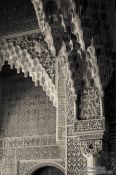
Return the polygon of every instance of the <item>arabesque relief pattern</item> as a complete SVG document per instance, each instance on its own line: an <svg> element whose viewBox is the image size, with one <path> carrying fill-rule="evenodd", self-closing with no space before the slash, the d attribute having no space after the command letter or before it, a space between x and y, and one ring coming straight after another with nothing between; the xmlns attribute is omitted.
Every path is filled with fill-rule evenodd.
<svg viewBox="0 0 116 175"><path fill-rule="evenodd" d="M1 69L5 62L6 61L8 61L8 63L11 67L12 70L14 66L19 74L21 70L23 72L25 77L27 77L29 73L29 75L35 83L36 87L40 82L40 84L43 88L43 89L50 98L50 99L56 107L57 105L57 94L54 83L53 82L55 71L54 73L55 65L55 61L53 57L51 60L51 57L48 52L47 49L45 51L44 46L37 42L41 38L40 34L34 34L30 36L25 36L17 38L6 39L2 39L1 42L0 46L1 62ZM44 54L45 58L43 62L43 56ZM51 70L50 68L51 65Z"/></svg>
<svg viewBox="0 0 116 175"><path fill-rule="evenodd" d="M65 170L65 175L88 175L89 169L93 175L97 173L92 171L96 168L104 168L105 174L111 169L115 171L116 167L114 156L111 154L111 160L113 163L109 166L107 143L108 138L107 133L106 122L104 110L104 88L108 83L113 71L113 58L115 54L112 52L113 42L110 34L112 29L108 23L109 22L109 18L107 10L108 6L107 2L93 1L95 2L70 0L64 1L60 0L58 1L54 0L50 1L40 0L32 0L32 4L34 8L38 25L36 25L37 31L30 34L23 33L21 36L3 36L0 41L0 64L1 70L6 60L12 69L15 67L18 73L23 72L25 77L30 76L36 87L37 86L41 85L44 91L44 95L49 97L50 101L39 102L39 106L48 106L40 115L41 120L37 123L41 130L38 126L37 135L25 136L17 138L1 138L0 141L1 148L5 148L0 153L3 157L1 161L2 167L2 175L7 175L10 171L10 175L29 173L27 172L31 168L40 161L45 163L47 160L63 166ZM37 117L37 106L29 109L28 114L32 114L31 122L34 124L35 117ZM31 127L31 129L28 133L34 130L34 129L29 125L28 129ZM13 116L14 120L18 120L16 116ZM11 136L12 132L6 132ZM5 136L6 129L2 134ZM54 107L54 111L52 111L52 104ZM19 100L16 104L20 104ZM22 121L23 125L26 121ZM43 120L42 116L46 117ZM34 163L35 159L38 161ZM50 8L48 5L50 2ZM51 105L49 110L49 105Z"/></svg>

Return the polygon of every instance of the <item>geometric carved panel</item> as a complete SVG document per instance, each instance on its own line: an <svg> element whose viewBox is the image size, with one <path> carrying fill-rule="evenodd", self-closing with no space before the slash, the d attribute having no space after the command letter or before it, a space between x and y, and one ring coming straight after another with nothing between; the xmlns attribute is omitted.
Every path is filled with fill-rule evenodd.
<svg viewBox="0 0 116 175"><path fill-rule="evenodd" d="M74 126L75 133L76 132L89 131L96 131L101 130L101 131L105 129L104 124L104 120L102 119L103 120L97 119L93 120L79 120L75 121Z"/></svg>
<svg viewBox="0 0 116 175"><path fill-rule="evenodd" d="M77 137L72 137L74 138L68 138L67 143L67 167L68 165L67 170L67 174L70 175L74 175L79 174L79 175L83 174L83 173L87 166L87 162L86 158L82 155L80 147L80 143Z"/></svg>
<svg viewBox="0 0 116 175"><path fill-rule="evenodd" d="M99 91L95 88L88 88L88 89L86 88L81 95L81 102L80 106L81 110L80 118L83 119L98 119L100 116L100 98Z"/></svg>

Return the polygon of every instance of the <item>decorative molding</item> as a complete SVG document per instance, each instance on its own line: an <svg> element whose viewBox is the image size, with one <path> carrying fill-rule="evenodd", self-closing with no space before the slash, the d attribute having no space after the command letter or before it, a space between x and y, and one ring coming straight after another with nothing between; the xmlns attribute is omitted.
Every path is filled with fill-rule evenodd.
<svg viewBox="0 0 116 175"><path fill-rule="evenodd" d="M67 126L67 135L70 136L74 136L75 135L74 130L74 125L70 126Z"/></svg>
<svg viewBox="0 0 116 175"><path fill-rule="evenodd" d="M55 135L50 135L46 136L41 136L25 137L15 137L11 138L13 137L7 138L0 138L0 147L4 149L13 148L29 147L39 146L43 146L50 145L48 146L53 145L55 145L56 142Z"/></svg>
<svg viewBox="0 0 116 175"><path fill-rule="evenodd" d="M89 119L87 120L94 119L100 119L103 114L102 113L101 106L102 108L101 104L102 106L101 101L101 95L98 89L96 88L85 88L81 93L80 103L79 106L80 112L79 119L85 120Z"/></svg>
<svg viewBox="0 0 116 175"><path fill-rule="evenodd" d="M24 74L25 77L27 77L29 72L29 76L32 77L32 81L34 81L36 86L38 85L38 83L42 86L44 91L45 91L47 96L49 96L51 101L52 101L54 106L57 106L57 93L55 89L55 86L52 81L47 74L45 69L37 58L32 59L32 56L29 54L27 49L24 43L24 49L23 47L21 48L17 43L16 47L14 43L5 39L2 39L0 45L0 52L1 58L0 62L1 70L6 60L10 66L12 70L15 65L16 70L17 68L17 73L20 73L21 69Z"/></svg>
<svg viewBox="0 0 116 175"><path fill-rule="evenodd" d="M79 139L82 140L100 140L102 137L103 139L104 133L99 133L97 132L93 134L87 134L89 135L83 134L84 135L79 135Z"/></svg>
<svg viewBox="0 0 116 175"><path fill-rule="evenodd" d="M19 36L21 37L8 38L6 39L8 43L13 43L15 47L19 45L22 50L27 49L28 53L31 55L32 59L33 59L37 58L42 65L45 69L49 76L52 80L54 83L55 75L55 57L53 57L53 56L48 49L47 44L44 39L43 35L40 32L36 33L32 33L27 35Z"/></svg>
<svg viewBox="0 0 116 175"><path fill-rule="evenodd" d="M74 122L74 131L77 132L90 131L92 131L90 132L95 131L93 132L98 131L96 132L100 131L104 131L105 129L104 120L102 119L96 119L92 120L79 120Z"/></svg>
<svg viewBox="0 0 116 175"><path fill-rule="evenodd" d="M55 167L62 171L63 172L65 172L63 165L62 167L63 163L61 160L43 160L45 159L41 160L27 161L23 160L25 161L19 161L19 168L20 172L19 175L30 175L35 171L38 169L39 169L46 166Z"/></svg>

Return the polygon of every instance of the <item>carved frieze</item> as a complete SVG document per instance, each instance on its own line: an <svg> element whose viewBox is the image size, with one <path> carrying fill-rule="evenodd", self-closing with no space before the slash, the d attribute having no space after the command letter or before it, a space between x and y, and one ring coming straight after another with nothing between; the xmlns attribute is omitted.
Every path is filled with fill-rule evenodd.
<svg viewBox="0 0 116 175"><path fill-rule="evenodd" d="M87 88L89 89L84 89L84 90L81 94L80 109L81 107L80 111L81 110L80 114L79 118L80 116L80 119L95 119L100 118L101 114L100 102L101 98L100 100L100 95L98 90L93 88Z"/></svg>
<svg viewBox="0 0 116 175"><path fill-rule="evenodd" d="M74 122L74 131L76 132L91 131L103 131L105 128L104 124L104 120L100 119L95 119L93 120L79 120Z"/></svg>
<svg viewBox="0 0 116 175"><path fill-rule="evenodd" d="M27 137L19 137L15 138L9 137L11 138L0 139L0 147L5 149L8 148L12 148L27 147L37 146L48 145L55 145L55 134L54 136L50 135L52 136L48 135L50 136L43 136Z"/></svg>

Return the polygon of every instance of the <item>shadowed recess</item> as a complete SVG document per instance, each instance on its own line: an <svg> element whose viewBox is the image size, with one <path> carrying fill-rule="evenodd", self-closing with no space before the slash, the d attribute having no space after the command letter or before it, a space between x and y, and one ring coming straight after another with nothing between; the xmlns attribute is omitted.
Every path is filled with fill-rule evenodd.
<svg viewBox="0 0 116 175"><path fill-rule="evenodd" d="M3 35L12 33L16 32L15 33L22 31L26 31L30 29L37 29L38 24L34 8L32 2L31 4L31 0L11 0L13 1L7 0L1 0L0 3L0 35Z"/></svg>
<svg viewBox="0 0 116 175"><path fill-rule="evenodd" d="M54 167L47 166L42 168L41 168L34 172L32 175L64 175L64 173L62 172L60 172L62 171Z"/></svg>

